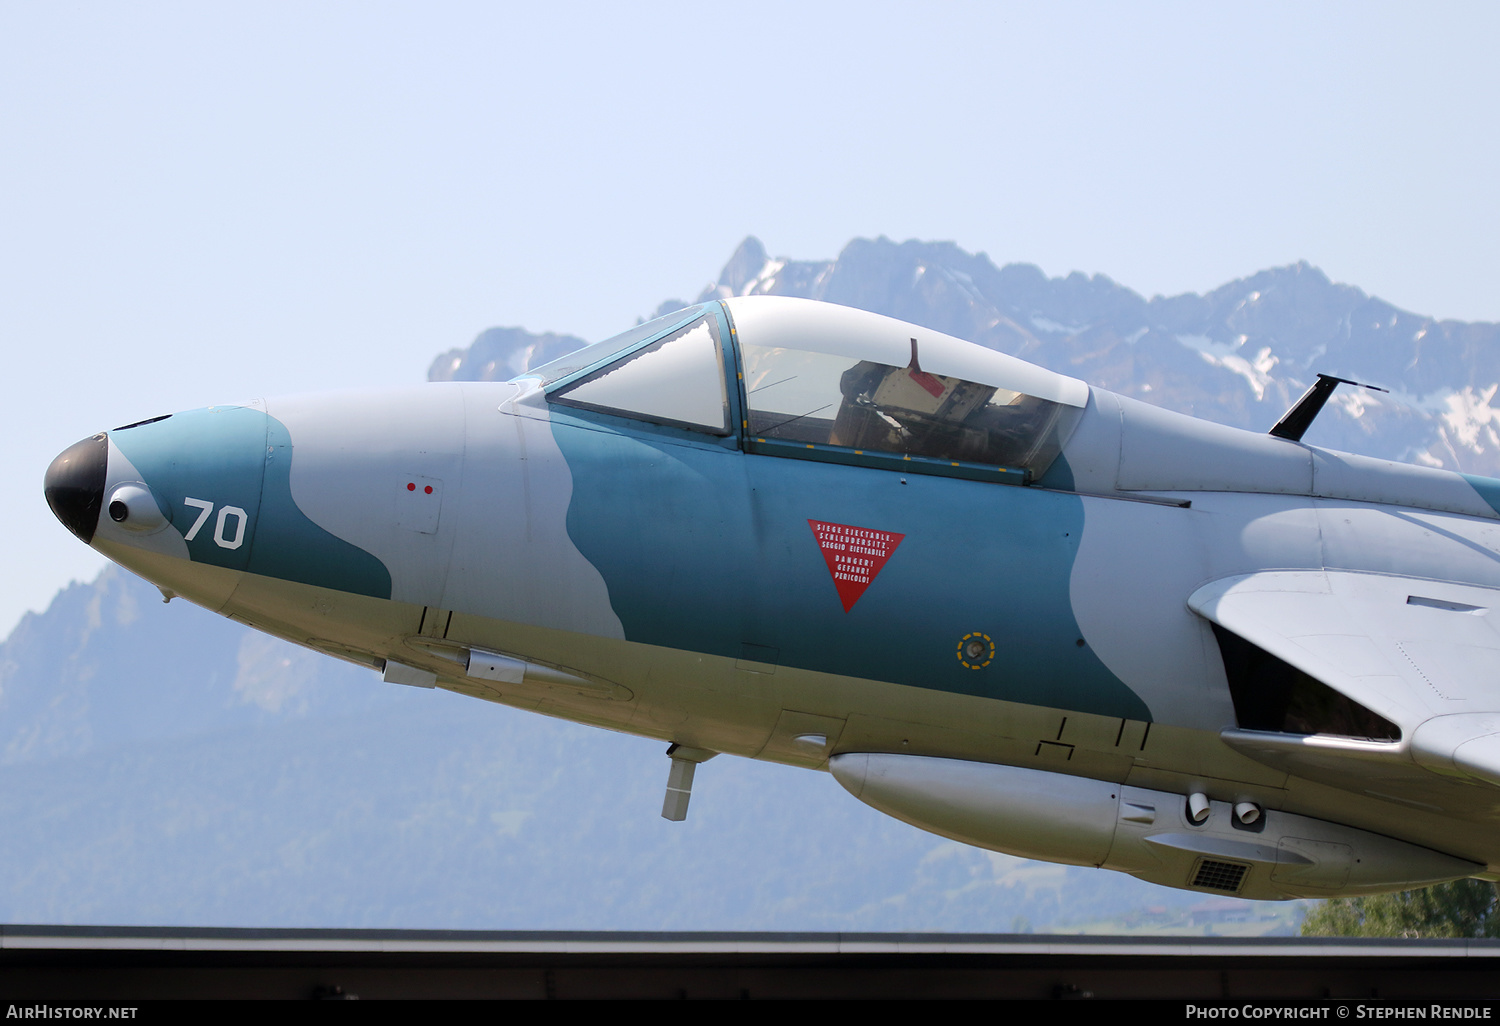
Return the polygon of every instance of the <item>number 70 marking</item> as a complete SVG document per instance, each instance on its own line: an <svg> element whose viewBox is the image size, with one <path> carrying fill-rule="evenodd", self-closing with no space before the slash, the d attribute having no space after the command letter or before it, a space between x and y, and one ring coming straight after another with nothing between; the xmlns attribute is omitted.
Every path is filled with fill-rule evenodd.
<svg viewBox="0 0 1500 1026"><path fill-rule="evenodd" d="M244 541L245 528L248 518L246 512L238 507L225 505L219 508L213 538L214 542L220 547L232 550L241 547ZM185 496L183 502L188 506L200 511L194 523L184 535L185 541L193 541L213 512L215 504L209 501ZM226 537L226 521L232 517L235 522L233 538Z"/></svg>

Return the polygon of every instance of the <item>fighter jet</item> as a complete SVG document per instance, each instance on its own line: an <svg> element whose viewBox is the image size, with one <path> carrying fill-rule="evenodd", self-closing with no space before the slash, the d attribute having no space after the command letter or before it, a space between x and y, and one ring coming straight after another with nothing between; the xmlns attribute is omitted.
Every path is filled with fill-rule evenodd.
<svg viewBox="0 0 1500 1026"><path fill-rule="evenodd" d="M1373 893L1500 871L1500 481L1319 449L1300 436L1339 379L1325 378L1267 435L1167 412L929 329L845 307L767 296L712 301L663 316L502 383L450 383L221 405L153 418L94 435L60 454L45 475L46 500L78 538L163 590L271 634L374 669L388 682L453 692L666 741L670 758L663 816L684 818L696 765L723 753L829 771L855 797L914 826L970 844L1032 858L1112 869L1176 888L1269 899Z"/></svg>

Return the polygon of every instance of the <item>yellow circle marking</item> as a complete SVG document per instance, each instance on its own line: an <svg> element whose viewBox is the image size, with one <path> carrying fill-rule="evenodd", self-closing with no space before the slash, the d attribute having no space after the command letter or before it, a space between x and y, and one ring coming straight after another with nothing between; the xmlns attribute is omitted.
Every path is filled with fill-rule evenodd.
<svg viewBox="0 0 1500 1026"><path fill-rule="evenodd" d="M965 667L974 670L978 670L988 666L995 656L995 644L989 635L976 631L964 635L957 645L957 658ZM984 649L979 656L969 657L965 651L972 641L981 641Z"/></svg>

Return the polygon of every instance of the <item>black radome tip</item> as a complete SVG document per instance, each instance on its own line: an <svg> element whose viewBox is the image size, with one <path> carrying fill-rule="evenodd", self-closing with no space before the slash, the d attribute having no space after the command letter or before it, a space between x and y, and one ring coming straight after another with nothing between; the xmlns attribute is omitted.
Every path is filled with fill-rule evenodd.
<svg viewBox="0 0 1500 1026"><path fill-rule="evenodd" d="M102 505L108 457L108 443L105 434L101 433L76 443L65 450L54 459L47 470L44 481L45 497L55 516L76 536L86 543L91 543L98 521Z"/></svg>

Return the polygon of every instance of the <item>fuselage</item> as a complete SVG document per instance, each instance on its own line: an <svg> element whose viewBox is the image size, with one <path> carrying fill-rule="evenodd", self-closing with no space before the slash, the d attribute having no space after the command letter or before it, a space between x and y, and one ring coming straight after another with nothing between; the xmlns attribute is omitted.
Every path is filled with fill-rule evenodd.
<svg viewBox="0 0 1500 1026"><path fill-rule="evenodd" d="M1406 642L1417 676L1382 666L1336 679L1317 660L1381 659L1381 640L1315 624L1302 646L1255 603L1282 587L1314 611L1355 608L1342 591L1372 582L1404 592L1402 616L1441 614L1427 641L1441 647L1450 623L1491 632L1480 597L1500 588L1500 483L1323 450L1175 415L914 326L848 309L786 300L739 299L692 308L512 382L433 384L400 391L305 396L196 410L107 432L70 449L49 472L48 497L75 534L163 589L257 628L380 671L395 682L425 685L660 739L685 748L827 769L843 755L920 759L913 798L871 803L937 832L1028 855L1109 865L1172 884L1144 863L1005 838L924 814L922 774L978 765L1043 775L963 783L964 795L1058 780L1064 804L1073 785L1173 795L1339 825L1435 853L1451 866L1361 887L1469 875L1500 863L1496 788L1480 777L1423 763L1411 740L1426 723L1489 711L1485 680L1421 690L1423 648ZM1263 662L1237 672L1237 643L1304 674L1268 712ZM1341 892L1325 880L1268 895Z"/></svg>

